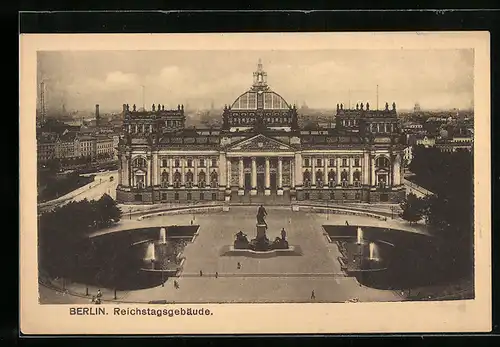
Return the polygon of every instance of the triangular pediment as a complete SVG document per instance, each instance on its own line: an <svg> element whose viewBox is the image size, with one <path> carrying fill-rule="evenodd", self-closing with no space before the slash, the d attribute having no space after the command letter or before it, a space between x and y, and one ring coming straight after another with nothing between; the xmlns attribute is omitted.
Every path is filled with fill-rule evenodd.
<svg viewBox="0 0 500 347"><path fill-rule="evenodd" d="M270 138L261 134L259 134L250 138L242 140L234 144L228 148L228 151L246 151L250 152L267 151L294 151L294 149L288 145L275 139Z"/></svg>

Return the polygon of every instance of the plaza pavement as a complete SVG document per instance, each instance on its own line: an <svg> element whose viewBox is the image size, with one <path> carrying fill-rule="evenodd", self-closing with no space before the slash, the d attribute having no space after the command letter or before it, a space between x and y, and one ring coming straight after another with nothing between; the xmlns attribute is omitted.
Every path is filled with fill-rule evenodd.
<svg viewBox="0 0 500 347"><path fill-rule="evenodd" d="M174 289L173 279L167 280L164 286L118 294L118 300L124 302L144 302L160 300L179 303L228 302L343 302L357 297L361 301L399 301L403 298L393 291L379 290L361 286L354 278L346 277L341 271L337 258L339 254L336 245L328 242L321 225L328 224L344 225L347 219L350 225L371 225L396 227L397 221L381 221L367 217L319 214L303 212L293 212L287 207L268 208L267 222L269 226L268 236L271 240L280 235L281 228L285 226L289 245L300 246L303 256L281 256L270 258L253 258L242 256L220 256L222 248L233 243L235 233L241 230L251 238L255 237L255 207L232 207L230 211L195 215L195 223L200 225L199 234L194 243L188 244L184 252L185 260L182 272L177 280L180 288ZM139 222L134 220L123 223L129 228L137 226L155 226L190 223L194 215L164 215ZM316 300L311 300L311 290L315 290ZM241 269L237 269L237 262L241 262ZM198 276L201 269L203 276ZM217 271L219 278L214 278Z"/></svg>

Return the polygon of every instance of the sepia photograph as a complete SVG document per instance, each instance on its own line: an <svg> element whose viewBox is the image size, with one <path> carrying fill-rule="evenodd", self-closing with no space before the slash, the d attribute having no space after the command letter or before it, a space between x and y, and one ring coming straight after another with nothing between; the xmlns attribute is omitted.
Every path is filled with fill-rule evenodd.
<svg viewBox="0 0 500 347"><path fill-rule="evenodd" d="M379 320L386 305L403 317L414 304L425 305L418 317L424 325L426 306L454 316L458 309L447 310L439 305L455 304L472 318L465 308L491 289L478 287L478 270L488 285L489 263L478 268L478 237L483 245L482 262L489 262L489 216L478 214L478 181L489 198L489 100L478 100L478 41L487 47L488 36L470 33L472 45L436 34L405 41L410 33L386 41L360 34L359 43L375 42L370 47L358 45L355 35L335 45L336 34L318 36L318 45L307 46L303 35L288 34L288 40L262 35L212 35L214 43L148 47L153 38L135 48L127 44L127 35L119 35L116 46L95 45L98 35L74 50L60 45L32 49L30 113L24 123L33 129L21 134L36 148L23 148L30 156L30 198L34 200L29 234L30 272L30 302L40 308L63 308L61 321L91 316L114 319L148 316L211 316L223 320L238 314L217 314L218 307L253 307L252 321L260 304L269 304L267 321L272 322L272 307L295 305L294 311L319 307L331 312L366 307L363 319ZM482 153L483 172L478 172L478 151ZM365 331L359 321L356 333ZM158 35L169 44L169 35ZM483 97L489 98L489 90L482 90Z"/></svg>

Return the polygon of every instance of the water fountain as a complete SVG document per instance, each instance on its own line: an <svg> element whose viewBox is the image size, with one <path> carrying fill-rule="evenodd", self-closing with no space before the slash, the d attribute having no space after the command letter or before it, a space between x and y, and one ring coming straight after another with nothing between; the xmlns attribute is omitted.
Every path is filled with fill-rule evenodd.
<svg viewBox="0 0 500 347"><path fill-rule="evenodd" d="M162 227L161 229L160 227L160 244L164 244L168 243L166 241L166 229Z"/></svg>
<svg viewBox="0 0 500 347"><path fill-rule="evenodd" d="M379 252L376 251L376 244L374 242L370 242L369 245L369 260L374 261L378 260L378 256L375 254Z"/></svg>
<svg viewBox="0 0 500 347"><path fill-rule="evenodd" d="M358 226L357 231L357 244L359 245L363 244L363 231L360 226L359 228Z"/></svg>
<svg viewBox="0 0 500 347"><path fill-rule="evenodd" d="M156 259L155 244L154 242L150 242L147 247L146 254L144 258L144 260L154 262Z"/></svg>

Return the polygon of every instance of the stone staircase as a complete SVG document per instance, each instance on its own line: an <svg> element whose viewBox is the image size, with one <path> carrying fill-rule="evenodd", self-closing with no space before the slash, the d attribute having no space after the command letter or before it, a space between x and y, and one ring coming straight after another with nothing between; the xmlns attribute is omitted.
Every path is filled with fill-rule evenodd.
<svg viewBox="0 0 500 347"><path fill-rule="evenodd" d="M262 204L269 205L290 205L291 203L290 193L288 191L284 191L283 195L279 196L273 191L271 195L267 196L262 192L258 192L258 194L253 196L248 193L250 192L245 192L245 195L241 196L238 195L237 192L232 192L231 199L230 203L236 204L240 203L241 204L258 205Z"/></svg>

